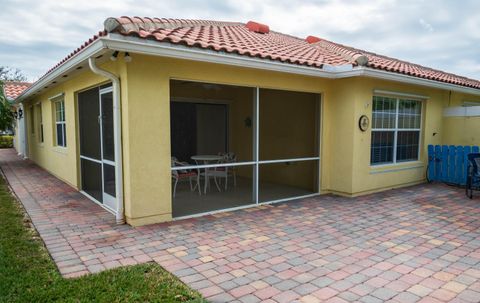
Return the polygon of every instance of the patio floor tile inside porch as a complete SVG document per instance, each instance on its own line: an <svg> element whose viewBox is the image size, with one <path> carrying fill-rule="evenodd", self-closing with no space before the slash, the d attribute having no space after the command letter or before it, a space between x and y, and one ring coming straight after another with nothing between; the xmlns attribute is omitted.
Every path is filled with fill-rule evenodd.
<svg viewBox="0 0 480 303"><path fill-rule="evenodd" d="M13 150L0 150L0 165L10 184L24 206L62 274L66 277L73 277L119 266L154 261L173 273L190 286L199 290L210 302L386 302L480 302L480 194L472 200L465 198L463 190L439 184L427 184L354 198L343 198L330 195L168 223L135 228L125 225L115 225L114 217L69 186L29 161L18 158Z"/></svg>

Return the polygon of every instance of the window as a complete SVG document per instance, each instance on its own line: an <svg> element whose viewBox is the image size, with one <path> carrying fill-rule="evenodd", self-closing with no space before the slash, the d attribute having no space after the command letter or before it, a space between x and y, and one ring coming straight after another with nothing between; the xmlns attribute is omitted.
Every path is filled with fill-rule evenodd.
<svg viewBox="0 0 480 303"><path fill-rule="evenodd" d="M414 161L419 159L419 151L421 122L422 102L417 100L395 98L389 97L374 96L373 101L372 126L371 163L373 165Z"/></svg>
<svg viewBox="0 0 480 303"><path fill-rule="evenodd" d="M55 127L56 141L56 145L59 146L66 147L66 134L65 113L65 109L64 100L62 99L54 102L55 118Z"/></svg>
<svg viewBox="0 0 480 303"><path fill-rule="evenodd" d="M38 135L39 135L38 139L40 143L43 143L44 141L43 122L42 111L42 107L41 103L40 103L36 105L36 112L38 116L37 120L38 122L38 126L37 124L38 130Z"/></svg>

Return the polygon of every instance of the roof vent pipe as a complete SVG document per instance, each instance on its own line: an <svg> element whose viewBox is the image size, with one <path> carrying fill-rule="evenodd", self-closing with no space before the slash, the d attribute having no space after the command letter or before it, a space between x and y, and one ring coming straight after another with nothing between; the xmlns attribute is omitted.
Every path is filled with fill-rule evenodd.
<svg viewBox="0 0 480 303"><path fill-rule="evenodd" d="M247 29L250 31L252 31L258 33L265 34L269 33L269 26L267 25L252 21L249 21L246 25Z"/></svg>

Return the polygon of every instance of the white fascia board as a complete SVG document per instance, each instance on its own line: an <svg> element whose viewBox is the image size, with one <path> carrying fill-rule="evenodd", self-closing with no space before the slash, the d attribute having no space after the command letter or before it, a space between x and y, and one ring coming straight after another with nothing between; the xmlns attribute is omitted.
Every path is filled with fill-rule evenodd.
<svg viewBox="0 0 480 303"><path fill-rule="evenodd" d="M333 79L361 76L376 78L429 87L466 93L476 95L480 95L480 89L476 89L427 79L420 78L402 74L358 66L353 68L351 64L339 66L333 66L325 64L322 69L315 67L296 65L258 58L253 58L242 55L220 52L212 50L198 49L182 45L155 41L117 34L110 34L104 38L107 48L114 50L151 55L222 64L266 70Z"/></svg>
<svg viewBox="0 0 480 303"><path fill-rule="evenodd" d="M69 71L77 65L86 62L88 58L98 56L106 49L157 56L191 60L265 70L308 76L335 79L363 76L428 87L471 94L480 96L480 90L411 76L360 66L354 67L350 64L339 66L326 65L322 68L297 65L258 58L254 58L242 55L219 52L213 50L199 49L181 45L150 40L110 33L106 36L100 38L93 42L82 51L54 70L37 81L20 95L14 102L18 103L22 102L29 97Z"/></svg>
<svg viewBox="0 0 480 303"><path fill-rule="evenodd" d="M480 106L469 106L467 107L463 106L460 106L456 107L448 107L444 109L443 114L444 117L480 117Z"/></svg>
<svg viewBox="0 0 480 303"><path fill-rule="evenodd" d="M417 85L434 88L453 91L475 95L480 95L480 89L471 88L437 81L415 77L407 75L391 72L363 67L357 67L356 70L360 71L361 76L376 78Z"/></svg>
<svg viewBox="0 0 480 303"><path fill-rule="evenodd" d="M38 80L31 86L23 92L20 96L16 98L15 102L20 103L38 91L42 89L46 86L50 86L51 82L58 78L62 77L66 73L70 71L75 66L84 62L88 60L88 58L93 57L100 55L104 48L104 44L102 38L99 38L86 47L85 49L68 60L60 66L54 70Z"/></svg>
<svg viewBox="0 0 480 303"><path fill-rule="evenodd" d="M107 48L119 51L174 58L213 63L266 70L316 77L329 78L333 78L336 76L331 72L337 67L331 67L328 71L315 67L304 66L278 62L266 59L254 58L243 55L233 54L204 49L199 49L187 46L149 40L115 34L109 34L104 40ZM342 66L341 69L346 69L347 67ZM351 71L351 65L347 65Z"/></svg>

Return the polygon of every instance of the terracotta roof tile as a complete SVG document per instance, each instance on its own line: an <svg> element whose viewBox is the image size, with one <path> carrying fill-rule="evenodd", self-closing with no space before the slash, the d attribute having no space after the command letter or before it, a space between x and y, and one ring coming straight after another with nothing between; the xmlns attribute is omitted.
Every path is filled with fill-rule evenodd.
<svg viewBox="0 0 480 303"><path fill-rule="evenodd" d="M352 54L356 53L365 55L368 59L368 63L367 66L375 69L379 69L408 75L416 77L428 79L443 82L464 86L480 89L480 81L473 79L434 69L409 62L385 56L343 45L326 41L325 43L332 45L343 52L348 54Z"/></svg>
<svg viewBox="0 0 480 303"><path fill-rule="evenodd" d="M361 65L374 69L383 70L395 73L473 88L480 89L480 81L437 70L343 45L312 36L307 40L273 31L266 25L253 22L255 26L248 28L245 23L202 20L137 17L107 18L104 23L105 29L87 41L46 73L42 78L75 56L96 40L113 33L145 39L183 45L191 47L241 55L292 64L321 68L325 65L337 66L346 65L356 66ZM263 30L250 30L259 27Z"/></svg>
<svg viewBox="0 0 480 303"><path fill-rule="evenodd" d="M201 20L148 18L132 17L121 17L119 18L110 18L105 21L105 27L107 31L127 36L131 36L176 44L182 44L188 46L267 59L294 64L311 66L321 68L325 64L336 66L350 64L354 66L363 65L372 68L443 82L480 89L480 81L460 76L377 54L332 42L312 36L309 41L269 30L264 33L249 30L245 24L241 23Z"/></svg>
<svg viewBox="0 0 480 303"><path fill-rule="evenodd" d="M46 72L42 77L43 77L62 65L66 62L71 58L75 56L82 51L88 46L101 37L105 36L108 33L105 31L101 31L99 32L88 40L86 41L79 47L73 51L62 60Z"/></svg>
<svg viewBox="0 0 480 303"><path fill-rule="evenodd" d="M110 18L106 20L105 27L107 31L124 35L177 44L182 44L187 46L214 50L221 52L232 53L294 64L321 67L325 64L336 65L348 64L348 61L334 53L323 52L313 47L303 39L283 34L270 30L265 33L250 30L245 24L241 23L201 20L144 18L136 17L122 17L120 18Z"/></svg>
<svg viewBox="0 0 480 303"><path fill-rule="evenodd" d="M31 83L25 82L7 81L3 83L3 86L4 94L8 100L13 100L19 96L24 90L31 86Z"/></svg>

